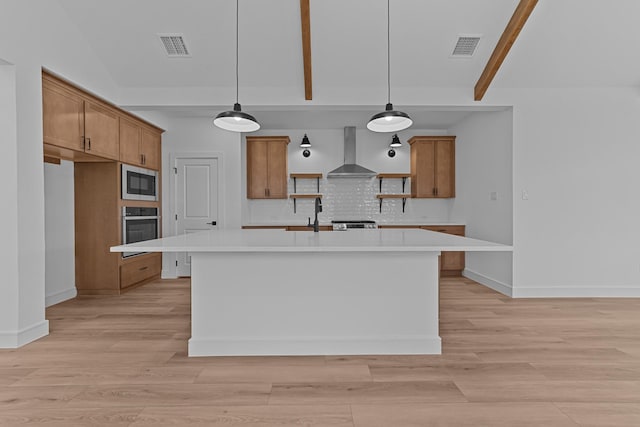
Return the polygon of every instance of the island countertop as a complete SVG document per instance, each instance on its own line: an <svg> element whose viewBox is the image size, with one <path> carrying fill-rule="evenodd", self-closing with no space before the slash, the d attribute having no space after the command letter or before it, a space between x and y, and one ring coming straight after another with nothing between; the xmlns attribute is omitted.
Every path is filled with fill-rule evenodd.
<svg viewBox="0 0 640 427"><path fill-rule="evenodd" d="M168 237L125 245L111 247L111 252L247 252L376 252L395 251L399 252L420 251L513 251L512 246L465 237L417 229L395 229L353 230L315 233L306 231L294 232L277 229L252 230L248 229L233 229L231 230L214 230Z"/></svg>

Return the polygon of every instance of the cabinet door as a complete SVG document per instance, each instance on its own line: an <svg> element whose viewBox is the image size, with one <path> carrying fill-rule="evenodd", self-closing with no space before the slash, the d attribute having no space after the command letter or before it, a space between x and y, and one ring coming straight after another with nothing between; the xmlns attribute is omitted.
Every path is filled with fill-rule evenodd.
<svg viewBox="0 0 640 427"><path fill-rule="evenodd" d="M43 139L44 143L50 144L60 147L67 148L78 151L83 151L83 129L84 119L83 102L82 98L72 92L68 91L46 81L43 81Z"/></svg>
<svg viewBox="0 0 640 427"><path fill-rule="evenodd" d="M435 141L425 141L412 144L411 149L411 189L412 197L417 198L430 198L435 197L435 189L436 187L434 169L435 159Z"/></svg>
<svg viewBox="0 0 640 427"><path fill-rule="evenodd" d="M434 173L435 179L436 197L441 198L450 198L455 197L455 154L453 141L441 140L435 142L435 162Z"/></svg>
<svg viewBox="0 0 640 427"><path fill-rule="evenodd" d="M118 117L115 112L91 102L85 100L84 108L85 118L85 152L114 160L118 160L119 156L119 126Z"/></svg>
<svg viewBox="0 0 640 427"><path fill-rule="evenodd" d="M161 166L161 137L158 133L142 128L142 136L140 148L140 153L142 156L142 163L145 168L156 170L160 170Z"/></svg>
<svg viewBox="0 0 640 427"><path fill-rule="evenodd" d="M262 199L267 198L268 174L268 158L267 141L253 141L247 140L246 150L247 162L247 198L252 199Z"/></svg>
<svg viewBox="0 0 640 427"><path fill-rule="evenodd" d="M268 144L268 174L267 197L273 199L282 199L287 198L287 144L283 141L270 141Z"/></svg>
<svg viewBox="0 0 640 427"><path fill-rule="evenodd" d="M119 136L120 140L119 149L119 158L121 162L137 165L141 165L140 147L142 135L142 129L135 123L121 117L119 124Z"/></svg>
<svg viewBox="0 0 640 427"><path fill-rule="evenodd" d="M446 271L460 271L464 270L465 264L465 252L457 251L449 251L441 253L441 270Z"/></svg>

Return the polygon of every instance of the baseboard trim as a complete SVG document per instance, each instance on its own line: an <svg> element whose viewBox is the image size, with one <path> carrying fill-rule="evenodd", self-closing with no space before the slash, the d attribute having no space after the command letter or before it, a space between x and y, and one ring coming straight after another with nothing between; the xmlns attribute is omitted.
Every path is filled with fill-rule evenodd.
<svg viewBox="0 0 640 427"><path fill-rule="evenodd" d="M45 296L45 307L49 307L56 304L75 298L77 295L77 289L75 287L62 291L49 295Z"/></svg>
<svg viewBox="0 0 640 427"><path fill-rule="evenodd" d="M36 340L49 334L49 320L44 320L27 328L24 328L18 331L8 331L0 332L0 348L4 348L8 349L13 348L17 348Z"/></svg>
<svg viewBox="0 0 640 427"><path fill-rule="evenodd" d="M513 297L513 289L511 286L483 275L474 271L468 269L464 269L462 273L463 276L469 279L479 283L485 286L509 297Z"/></svg>
<svg viewBox="0 0 640 427"><path fill-rule="evenodd" d="M384 339L375 339L343 338L339 339L327 338L308 339L300 338L248 339L190 338L188 356L293 356L316 355L386 355L394 354L398 355L427 354L441 354L441 340L439 336L427 336L423 337L403 337Z"/></svg>
<svg viewBox="0 0 640 427"><path fill-rule="evenodd" d="M527 287L525 288L517 287L513 289L513 297L516 298L636 298L640 297L640 286L636 287L546 287Z"/></svg>

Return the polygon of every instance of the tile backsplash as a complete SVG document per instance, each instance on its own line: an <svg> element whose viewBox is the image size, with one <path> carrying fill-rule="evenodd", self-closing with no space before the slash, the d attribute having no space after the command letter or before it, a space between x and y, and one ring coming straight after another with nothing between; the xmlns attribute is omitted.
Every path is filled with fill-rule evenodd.
<svg viewBox="0 0 640 427"><path fill-rule="evenodd" d="M327 223L334 219L343 220L374 220L381 224L421 222L448 222L451 203L451 199L407 199L404 214L402 210L402 199L383 199L382 204L382 211L380 211L380 202L376 195L382 193L402 193L402 179L383 179L382 184L382 191L380 191L380 181L376 178L325 178L320 180L320 193L322 194L323 212L319 214L320 222ZM293 199L280 200L247 200L247 215L244 224L307 224L307 217L314 217L314 199L300 199L296 201L297 213L294 214ZM317 193L317 184L315 179L297 179L295 193ZM289 179L288 187L289 195L294 193L293 179ZM410 180L407 179L404 193L410 193Z"/></svg>

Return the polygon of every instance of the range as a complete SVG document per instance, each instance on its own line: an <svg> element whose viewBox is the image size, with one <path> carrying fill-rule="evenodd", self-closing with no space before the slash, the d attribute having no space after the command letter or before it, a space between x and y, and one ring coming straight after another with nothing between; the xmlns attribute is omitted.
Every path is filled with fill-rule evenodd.
<svg viewBox="0 0 640 427"><path fill-rule="evenodd" d="M377 223L372 220L343 220L345 221L337 220L332 220L331 222L334 231L345 231L349 229L377 229Z"/></svg>

